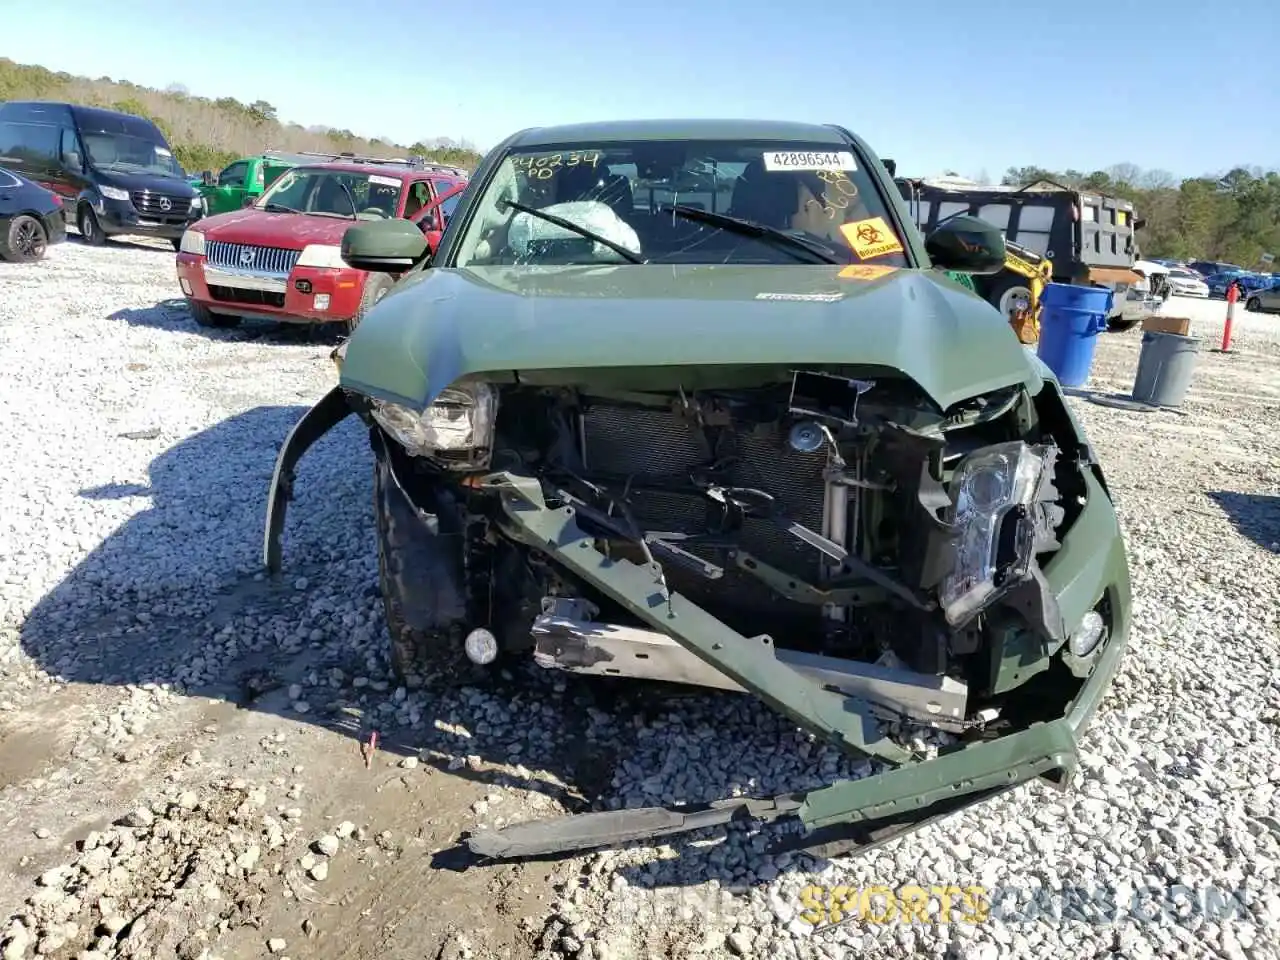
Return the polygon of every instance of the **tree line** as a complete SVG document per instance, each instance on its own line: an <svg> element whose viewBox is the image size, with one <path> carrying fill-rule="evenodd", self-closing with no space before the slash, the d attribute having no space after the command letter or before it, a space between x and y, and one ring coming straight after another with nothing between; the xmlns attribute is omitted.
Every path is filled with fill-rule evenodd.
<svg viewBox="0 0 1280 960"><path fill-rule="evenodd" d="M1262 260L1264 254L1280 255L1280 171L1241 166L1220 175L1207 175L1179 180L1163 170L1145 170L1127 163L1086 174L1075 170L1055 172L1034 166L1009 168L1001 182L1006 185L1023 186L1043 177L1073 189L1088 190L1133 201L1137 218L1147 222L1137 235L1142 257L1227 261L1250 269L1280 269Z"/></svg>
<svg viewBox="0 0 1280 960"><path fill-rule="evenodd" d="M406 146L384 137L361 138L349 130L280 121L275 107L264 99L246 103L227 97L213 99L191 95L180 83L160 90L106 77L91 79L0 58L0 101L14 99L58 100L107 107L146 117L159 125L186 171L218 170L238 158L268 150L334 152L350 151L368 155L420 154L436 161L473 170L481 158L473 144L444 137L427 138ZM1208 175L1180 180L1164 170L1144 170L1128 163L1089 173L1076 170L1051 171L1037 166L1010 167L1000 182L1020 186L1044 178L1075 189L1086 189L1131 200L1146 223L1138 235L1142 256L1223 260L1254 268L1262 266L1262 254L1280 254L1280 172L1241 165L1222 175Z"/></svg>
<svg viewBox="0 0 1280 960"><path fill-rule="evenodd" d="M363 138L348 130L316 125L306 127L279 119L275 106L262 99L246 104L230 97L211 99L192 95L179 83L160 90L106 77L92 79L0 58L0 101L23 99L61 101L108 108L144 117L154 122L162 131L184 169L195 174L206 169L216 172L238 158L272 150L286 151L349 152L374 156L422 155L434 161L473 170L481 158L473 144L444 137L427 138L406 146L384 137Z"/></svg>

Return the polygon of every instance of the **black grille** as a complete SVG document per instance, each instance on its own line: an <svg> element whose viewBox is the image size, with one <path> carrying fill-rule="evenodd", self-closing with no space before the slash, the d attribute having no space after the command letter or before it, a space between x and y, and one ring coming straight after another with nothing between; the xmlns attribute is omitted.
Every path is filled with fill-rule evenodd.
<svg viewBox="0 0 1280 960"><path fill-rule="evenodd" d="M170 218L185 219L190 207L190 199L186 198L144 191L136 191L131 194L132 202L136 210L142 215L157 218Z"/></svg>
<svg viewBox="0 0 1280 960"><path fill-rule="evenodd" d="M209 285L210 296L216 301L283 308L285 304L285 294L281 292L267 291L217 285Z"/></svg>
<svg viewBox="0 0 1280 960"><path fill-rule="evenodd" d="M668 412L637 408L594 406L586 413L584 423L588 472L631 475L637 485L656 476L686 478L693 469L729 454L737 459L727 478L730 484L760 489L775 497L781 510L791 519L816 532L821 532L824 503L825 452L806 454L791 451L778 427L765 428L762 434L744 429L734 432L714 452L707 448L700 430ZM698 492L647 491L633 487L628 497L636 521L645 529L696 534L706 532L708 521L719 517L720 507ZM767 519L748 518L737 537L742 549L768 564L816 585L822 560L820 553ZM725 577L714 582L673 570L668 563L668 576L675 588L701 603L712 596L739 606L778 609L779 601L755 578L728 566ZM724 562L712 549L696 548L691 551L713 562Z"/></svg>

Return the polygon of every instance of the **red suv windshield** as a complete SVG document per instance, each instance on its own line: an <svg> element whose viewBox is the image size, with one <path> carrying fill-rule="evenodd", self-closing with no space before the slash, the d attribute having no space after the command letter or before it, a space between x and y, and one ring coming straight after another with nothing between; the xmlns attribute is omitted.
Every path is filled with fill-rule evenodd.
<svg viewBox="0 0 1280 960"><path fill-rule="evenodd" d="M400 177L359 171L325 169L300 167L294 169L281 176L263 196L257 206L267 211L299 213L318 216L366 219L390 219L399 214L403 185Z"/></svg>

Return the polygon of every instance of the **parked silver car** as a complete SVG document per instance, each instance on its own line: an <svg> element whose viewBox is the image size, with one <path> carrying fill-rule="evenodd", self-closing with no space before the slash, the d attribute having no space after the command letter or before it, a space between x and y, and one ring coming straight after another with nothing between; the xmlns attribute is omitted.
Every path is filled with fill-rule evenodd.
<svg viewBox="0 0 1280 960"><path fill-rule="evenodd" d="M1167 283L1171 293L1177 296L1209 298L1209 288L1202 277L1190 269L1174 267L1170 269L1167 275Z"/></svg>
<svg viewBox="0 0 1280 960"><path fill-rule="evenodd" d="M1280 313L1280 280L1276 280L1269 288L1255 290L1251 292L1245 302L1245 309L1252 312L1273 313Z"/></svg>

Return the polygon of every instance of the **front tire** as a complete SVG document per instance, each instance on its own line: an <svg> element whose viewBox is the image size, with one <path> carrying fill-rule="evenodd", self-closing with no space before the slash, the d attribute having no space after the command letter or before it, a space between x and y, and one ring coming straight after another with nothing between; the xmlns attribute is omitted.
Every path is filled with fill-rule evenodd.
<svg viewBox="0 0 1280 960"><path fill-rule="evenodd" d="M439 496L428 521L423 520L392 477L384 454L377 457L374 470L374 503L377 532L380 585L389 640L389 657L394 673L408 686L465 684L479 681L494 667L480 668L466 657L463 645L467 630L468 614L463 565L464 533L456 504L446 495Z"/></svg>
<svg viewBox="0 0 1280 960"><path fill-rule="evenodd" d="M181 238L171 238L171 245L175 251L180 251L181 247Z"/></svg>
<svg viewBox="0 0 1280 960"><path fill-rule="evenodd" d="M205 306L193 300L188 299L187 305L194 321L199 327L220 329L233 328L240 323L241 317L213 313Z"/></svg>
<svg viewBox="0 0 1280 960"><path fill-rule="evenodd" d="M360 302L354 316L345 322L348 335L354 332L366 313L390 291L395 283L395 278L388 274L380 273L370 273L366 279Z"/></svg>
<svg viewBox="0 0 1280 960"><path fill-rule="evenodd" d="M0 258L13 262L34 262L43 258L47 250L47 234L43 225L35 218L28 215L18 215L10 221L0 240L4 242L0 249Z"/></svg>
<svg viewBox="0 0 1280 960"><path fill-rule="evenodd" d="M1251 312L1262 312L1261 302L1259 298L1255 297L1250 297L1245 304L1245 310Z"/></svg>
<svg viewBox="0 0 1280 960"><path fill-rule="evenodd" d="M92 246L101 246L105 243L106 237L92 209L86 204L82 204L77 215L77 227L84 242Z"/></svg>

